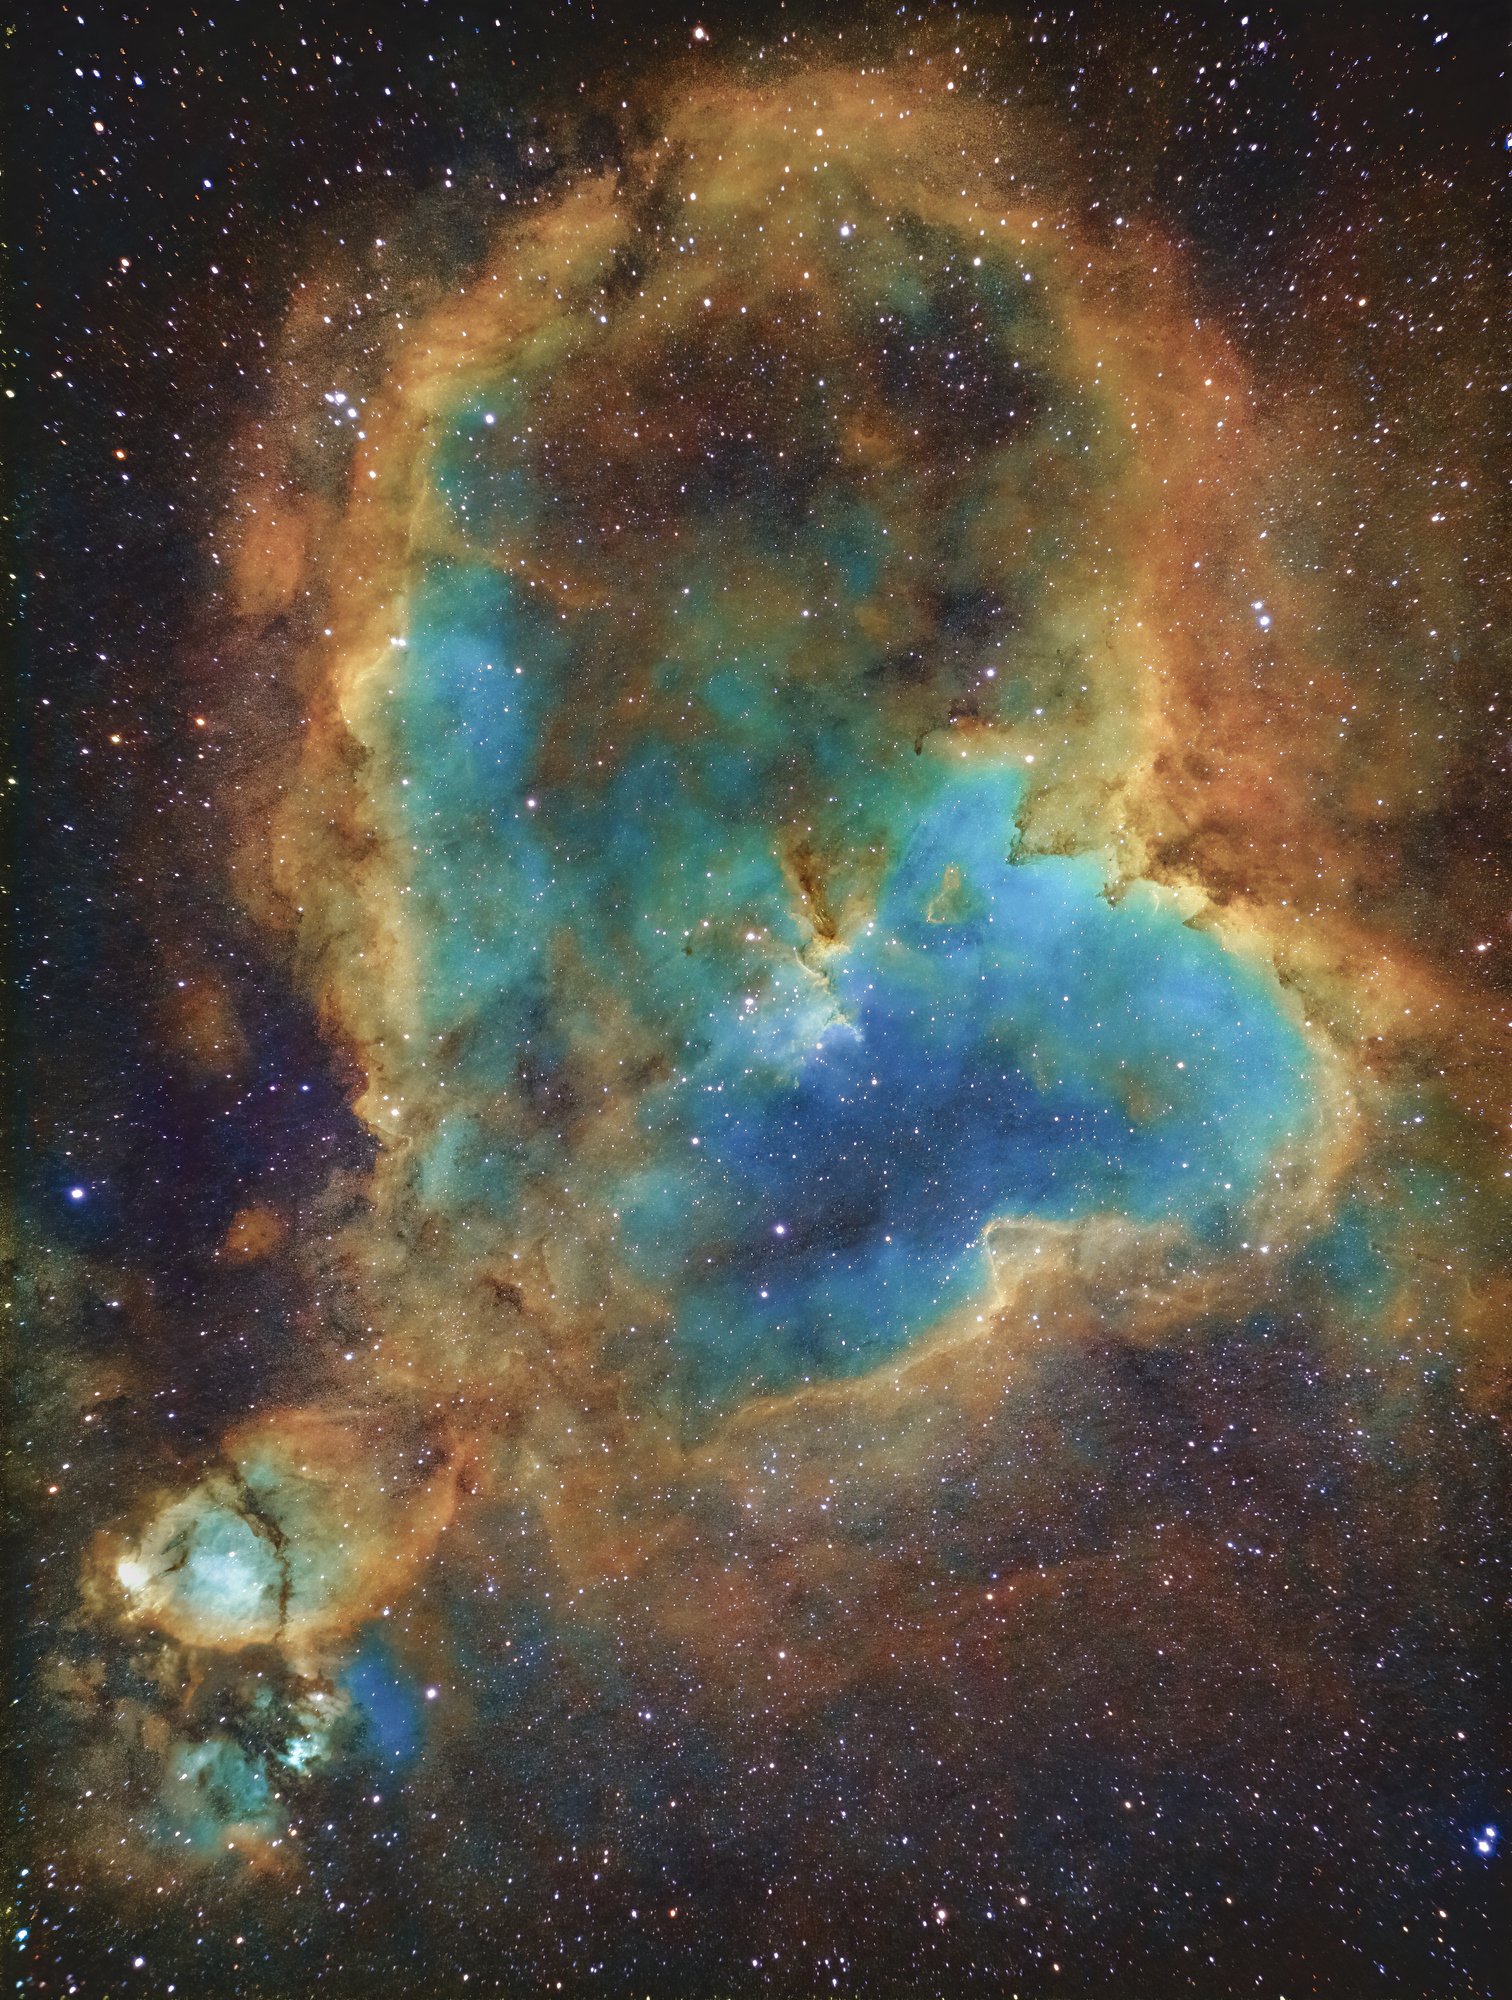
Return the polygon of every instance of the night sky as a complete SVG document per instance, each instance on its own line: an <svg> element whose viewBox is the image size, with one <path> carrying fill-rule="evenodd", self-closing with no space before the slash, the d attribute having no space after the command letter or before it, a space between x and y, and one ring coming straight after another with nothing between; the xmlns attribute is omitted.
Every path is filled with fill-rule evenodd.
<svg viewBox="0 0 1512 2000"><path fill-rule="evenodd" d="M1512 1314L1512 730L1508 729L1504 30L1491 5L980 9L160 5L34 9L7 29L3 445L11 572L12 1206L6 1502L14 1792L4 1936L17 1991L52 1996L879 1995L1493 2000L1507 1993L1507 1433Z"/></svg>

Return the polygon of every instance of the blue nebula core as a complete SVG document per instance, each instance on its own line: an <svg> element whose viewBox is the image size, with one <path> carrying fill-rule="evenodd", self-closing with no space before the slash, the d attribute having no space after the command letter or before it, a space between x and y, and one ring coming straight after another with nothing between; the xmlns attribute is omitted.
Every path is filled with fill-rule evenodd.
<svg viewBox="0 0 1512 2000"><path fill-rule="evenodd" d="M342 1672L339 1684L354 1704L362 1738L372 1755L395 1766L410 1762L420 1745L424 1721L423 1704L418 1688L401 1667L379 1626L369 1625L356 1652Z"/></svg>
<svg viewBox="0 0 1512 2000"><path fill-rule="evenodd" d="M1230 1234L1275 1147L1302 1122L1306 1066L1299 1038L1245 967L1151 896L1109 906L1094 864L1057 858L1016 864L1010 857L1017 774L978 765L947 777L907 838L872 921L827 971L828 996L813 1039L763 1060L756 1023L712 1036L706 1054L642 1113L666 1145L658 1164L621 1190L630 1259L679 1292L678 1332L706 1389L756 1377L767 1386L866 1367L898 1349L939 1314L983 1289L982 1228L996 1216L1064 1220L1108 1211L1141 1223L1174 1220L1215 1247Z"/></svg>
<svg viewBox="0 0 1512 2000"><path fill-rule="evenodd" d="M508 1221L533 1181L614 1217L624 1264L664 1300L686 1391L701 1403L875 1366L984 1287L983 1227L1010 1215L1066 1222L1098 1213L1181 1225L1196 1243L1222 1248L1281 1145L1305 1126L1310 1059L1272 981L1184 922L1169 900L1140 885L1114 902L1091 858L1014 858L1024 773L1016 761L957 752L946 729L924 750L856 613L878 579L885 522L839 495L773 569L784 584L759 632L724 608L711 544L688 550L687 584L666 582L635 648L594 609L564 613L481 557L430 559L415 574L384 746L432 1046L445 1050L446 1109L413 1166L425 1202ZM531 1110L572 1099L574 1074L629 1018L642 1062L624 1084L639 1145L608 1159L576 1148L572 1118ZM468 408L437 476L458 521L538 521L545 503L519 468L491 484L475 471L478 411ZM791 609L809 583L827 608L824 631ZM824 886L795 889L795 853ZM1023 691L1006 675L994 696L1011 709ZM625 713L631 652L637 708Z"/></svg>

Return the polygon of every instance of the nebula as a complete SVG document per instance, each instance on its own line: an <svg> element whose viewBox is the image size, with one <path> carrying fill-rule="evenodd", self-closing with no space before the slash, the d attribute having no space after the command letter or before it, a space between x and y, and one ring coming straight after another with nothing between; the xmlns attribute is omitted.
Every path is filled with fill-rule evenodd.
<svg viewBox="0 0 1512 2000"><path fill-rule="evenodd" d="M884 1899L924 1848L932 1930L1024 1914L981 1858L1011 1824L1023 1875L1080 1782L1101 1789L1131 1731L1157 1787L1219 1766L1257 1731L1349 1730L1351 1671L1312 1637L1348 1563L1326 1496L1349 1489L1372 1521L1448 1375L1477 1423L1505 1393L1505 1009L1364 889L1419 731L1381 691L1419 642L1382 638L1364 675L1295 487L1325 460L1314 407L1270 402L1173 236L1077 175L1075 140L1050 112L989 104L938 35L910 62L668 65L648 75L614 145L484 215L464 249L381 234L305 270L262 407L226 453L226 699L251 717L274 676L299 707L217 793L235 894L339 1058L369 1150L298 1217L247 1203L219 1252L296 1274L299 1351L196 1463L149 1469L91 1529L73 1615L110 1670L54 1658L53 1691L95 1730L99 1819L128 1828L143 1896L295 1896L359 1796L404 1795L407 1842L494 1934L536 1841L645 1884L662 1941L602 1947L615 1977L695 1993L739 1985L710 1936L680 1959L678 1906L724 1908L707 1856L742 1853L800 1982L882 1991L819 1927L780 1860L783 1842ZM213 1067L239 1029L212 993L174 1030ZM423 1974L368 1968L365 1992L443 1991L434 1943ZM1076 1738L1083 1778L1043 1780L1043 1746ZM964 1990L915 1965L898 1990ZM1466 622L1452 577L1428 615ZM790 1832L821 1796L827 1831Z"/></svg>
<svg viewBox="0 0 1512 2000"><path fill-rule="evenodd" d="M259 893L289 911L324 1012L363 1071L358 1110L380 1140L366 1211L342 1242L371 1326L362 1373L405 1437L446 1389L440 1464L482 1460L490 1493L545 1490L552 1559L595 1595L637 1570L647 1645L682 1625L695 1521L776 1449L795 1489L834 1478L835 1434L886 1393L935 1405L880 1451L886 1478L924 1476L917 1428L937 1418L953 1452L968 1402L1115 1313L1124 1339L1154 1341L1277 1262L1328 1243L1335 1183L1357 1147L1358 1064L1282 975L1266 897L1229 919L1196 867L1165 863L1160 751L1200 643L1265 656L1272 619L1232 600L1233 571L1280 612L1286 582L1195 489L1217 483L1229 418L1191 423L1231 356L1181 325L1178 285L1161 286L1159 245L1108 243L1034 188L1035 134L849 70L817 70L773 91L720 84L671 98L656 143L499 231L479 278L396 334L367 392L304 383L296 424L350 441L350 481L337 506L253 487L238 577L260 615L313 587L330 620L312 646L316 719L288 800L245 863ZM332 1648L416 1572L439 1534L434 1480L397 1494L395 1464L318 1408L274 1419L191 1494L167 1501L117 1568L130 1615L195 1646L275 1645L307 1679L338 1672ZM1184 585L1173 633L1171 576L1209 567L1218 584ZM301 552L275 579L266 546L279 534ZM674 1489L622 1519L628 1488ZM778 1615L764 1600L731 1612L758 1627Z"/></svg>

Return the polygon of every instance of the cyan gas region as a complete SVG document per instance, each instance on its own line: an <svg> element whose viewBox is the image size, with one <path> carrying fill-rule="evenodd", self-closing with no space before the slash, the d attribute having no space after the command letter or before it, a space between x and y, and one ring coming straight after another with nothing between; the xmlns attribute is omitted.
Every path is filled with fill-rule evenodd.
<svg viewBox="0 0 1512 2000"><path fill-rule="evenodd" d="M337 1767L382 1784L402 1778L423 1751L427 1716L442 1690L423 1686L397 1660L379 1619L363 1631L348 1657L329 1673L292 1691L274 1687L256 1668L217 1690L236 1707L234 1732L212 1726L174 1747L147 1828L155 1845L192 1863L212 1864L235 1852L264 1850L288 1837L287 1788L317 1781Z"/></svg>
<svg viewBox="0 0 1512 2000"><path fill-rule="evenodd" d="M1233 1246L1249 1199L1277 1149L1306 1130L1307 1055L1300 1035L1257 975L1185 925L1170 904L1137 895L1110 908L1096 863L1010 859L1017 774L979 765L963 777L946 768L916 823L899 827L900 857L883 883L875 917L823 955L822 969L724 1003L737 1031L718 1034L640 1112L663 1157L615 1191L631 1260L681 1293L676 1330L701 1380L784 1389L796 1378L860 1371L909 1346L947 1309L992 1294L984 1234L995 1220L1116 1217L1138 1224L1177 1223L1200 1253Z"/></svg>
<svg viewBox="0 0 1512 2000"><path fill-rule="evenodd" d="M423 1032L460 1053L439 1068L463 1099L551 1072L568 1094L586 992L602 987L644 1058L620 1155L575 1171L561 1130L523 1127L517 1111L449 1113L418 1149L413 1167L430 1199L473 1203L506 1224L530 1177L567 1177L613 1216L628 1265L665 1297L693 1395L714 1397L862 1370L901 1350L990 1282L982 1232L996 1218L1115 1215L1137 1223L1175 1222L1210 1251L1230 1246L1275 1151L1305 1135L1310 1094L1307 1046L1274 980L1186 923L1174 898L1139 889L1112 901L1096 858L1015 858L1023 762L938 730L922 745L886 741L886 710L866 709L859 724L782 662L797 636L774 629L761 652L682 672L697 731L625 725L613 761L548 778L542 744L592 668L575 648L572 618L538 618L488 569L429 573L394 665L392 767L401 771ZM803 874L785 856L769 808L787 793L805 819ZM849 671L867 674L865 638L855 629L828 642L861 656Z"/></svg>

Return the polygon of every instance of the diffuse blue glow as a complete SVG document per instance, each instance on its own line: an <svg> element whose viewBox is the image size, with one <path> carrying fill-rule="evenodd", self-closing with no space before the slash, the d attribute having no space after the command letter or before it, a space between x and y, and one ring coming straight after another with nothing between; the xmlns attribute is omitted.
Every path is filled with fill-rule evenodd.
<svg viewBox="0 0 1512 2000"><path fill-rule="evenodd" d="M1119 1215L1140 1223L1176 1221L1211 1245L1225 1241L1276 1149L1305 1121L1308 1064L1302 1043L1260 978L1148 891L1111 903L1091 859L1013 860L1020 768L910 739L910 695L885 685L889 662L853 621L878 578L884 522L852 495L830 494L822 522L784 556L782 609L757 633L731 624L705 568L657 585L654 632L635 639L600 609L569 614L483 560L430 561L417 583L390 716L390 749L423 948L427 1033L445 1044L453 1104L413 1163L423 1199L508 1216L533 1175L567 1183L617 1218L626 1262L665 1295L695 1397L870 1366L984 1286L981 1231L994 1217ZM643 1157L589 1168L572 1158L565 1119L522 1111L526 1074L570 1080L578 1037L603 1033L594 988L631 1017L663 1063L630 1089ZM500 536L541 515L543 502L478 407L440 455L438 477L461 530ZM643 658L636 715L605 723L633 656ZM1022 707L1021 675L981 679L992 700ZM786 601L812 587L828 636ZM541 762L554 730L552 781Z"/></svg>
<svg viewBox="0 0 1512 2000"><path fill-rule="evenodd" d="M1302 1122L1305 1052L1254 976L1153 898L1109 906L1092 864L1054 859L1017 865L1008 858L1018 778L999 766L949 773L907 843L872 924L830 961L813 1034L778 1059L760 1054L761 1010L732 1004L701 1060L645 1106L644 1120L666 1142L655 1165L621 1191L627 1251L635 1262L682 1292L678 1330L709 1387L754 1377L768 1384L870 1365L984 1284L980 1231L994 1216L1035 1215L1062 1221L1108 1210L1141 1222L1176 1219L1211 1241L1230 1229L1275 1146Z"/></svg>

